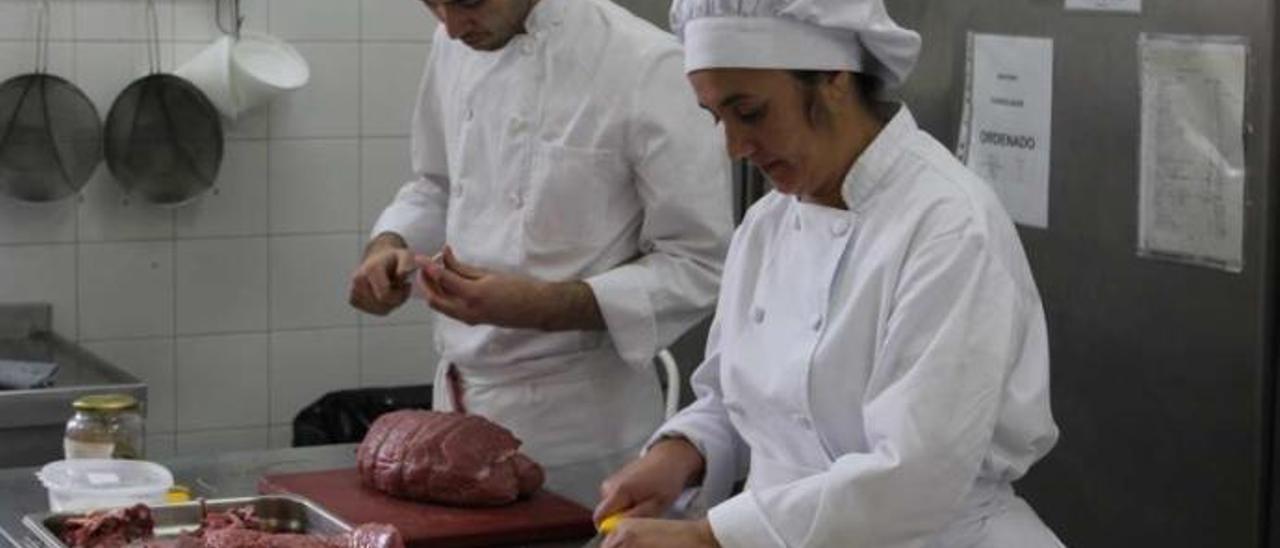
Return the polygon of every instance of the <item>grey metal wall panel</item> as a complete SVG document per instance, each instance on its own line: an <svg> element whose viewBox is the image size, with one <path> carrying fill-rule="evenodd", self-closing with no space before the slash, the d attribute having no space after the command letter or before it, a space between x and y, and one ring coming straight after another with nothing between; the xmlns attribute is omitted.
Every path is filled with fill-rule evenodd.
<svg viewBox="0 0 1280 548"><path fill-rule="evenodd" d="M925 44L921 62L903 96L925 128L950 146L955 144L963 90L965 38L968 31L1049 37L1055 39L1055 76L1049 229L1019 229L1045 303L1051 339L1053 406L1063 433L1061 444L1017 486L1069 546L1103 547L1116 546L1261 546L1265 542L1272 420L1273 260L1273 84L1275 12L1268 0L1147 1L1142 16L1065 12L1062 0L887 0L891 13L903 24L921 30ZM1238 274L1136 258L1140 89L1136 45L1140 32L1245 35L1251 42L1247 148L1245 271Z"/></svg>

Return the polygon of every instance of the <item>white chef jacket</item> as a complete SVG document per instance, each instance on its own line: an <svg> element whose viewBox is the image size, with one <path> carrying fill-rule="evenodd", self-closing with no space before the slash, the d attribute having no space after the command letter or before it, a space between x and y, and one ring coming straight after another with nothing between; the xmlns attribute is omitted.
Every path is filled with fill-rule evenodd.
<svg viewBox="0 0 1280 548"><path fill-rule="evenodd" d="M698 400L665 424L655 436L684 435L707 459L702 494L715 501L725 496L735 478L747 475L746 490L711 509L708 516L716 537L726 547L968 547L1035 548L1059 543L1008 485L1054 446L1058 433L1050 412L1047 338L1041 303L1015 229L990 189L917 126L903 106L856 162L843 183L842 196L849 210L829 208L770 193L751 209L732 242L705 362L692 378Z"/></svg>
<svg viewBox="0 0 1280 548"><path fill-rule="evenodd" d="M525 443L523 450L548 465L639 447L661 422L661 399L651 358L712 310L732 226L730 170L720 134L699 107L683 74L683 54L675 38L606 0L542 0L530 11L524 32L499 51L478 52L448 37L442 25L437 29L423 78L412 130L412 160L416 179L404 185L372 231L399 233L417 253L433 254L449 242L460 260L482 268L554 281L583 280L593 289L608 331L548 332L466 324L443 316L438 319L434 335L443 364L455 364L464 380L466 408L511 428ZM435 383L437 408L452 409L441 366Z"/></svg>

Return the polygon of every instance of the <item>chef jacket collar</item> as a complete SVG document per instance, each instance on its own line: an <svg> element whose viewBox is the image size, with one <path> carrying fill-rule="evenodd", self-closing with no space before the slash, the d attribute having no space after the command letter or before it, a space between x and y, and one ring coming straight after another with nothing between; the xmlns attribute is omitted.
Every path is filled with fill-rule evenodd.
<svg viewBox="0 0 1280 548"><path fill-rule="evenodd" d="M895 103L882 103L876 106L879 111L891 116L881 131L857 159L844 180L841 191L842 198L851 212L862 213L875 196L888 185L889 171L904 151L901 143L919 130L914 118L905 106Z"/></svg>
<svg viewBox="0 0 1280 548"><path fill-rule="evenodd" d="M565 17L566 1L584 1L582 0L541 0L535 4L526 18L524 26L527 32L532 35L538 35L561 24Z"/></svg>

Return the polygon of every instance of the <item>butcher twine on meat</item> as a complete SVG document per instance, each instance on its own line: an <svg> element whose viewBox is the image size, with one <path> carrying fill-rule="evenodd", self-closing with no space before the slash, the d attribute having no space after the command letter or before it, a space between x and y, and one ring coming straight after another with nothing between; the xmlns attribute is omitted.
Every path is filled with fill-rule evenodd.
<svg viewBox="0 0 1280 548"><path fill-rule="evenodd" d="M417 410L403 410L382 415L373 424L359 447L357 458L359 472L364 485L399 498L462 506L491 506L507 504L536 491L544 484L544 474L540 465L518 451L521 441L506 429L480 416Z"/></svg>

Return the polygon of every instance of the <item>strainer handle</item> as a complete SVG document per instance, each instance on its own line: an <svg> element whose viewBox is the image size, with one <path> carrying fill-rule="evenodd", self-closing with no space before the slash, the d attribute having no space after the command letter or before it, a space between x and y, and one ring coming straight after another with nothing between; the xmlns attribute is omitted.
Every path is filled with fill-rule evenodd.
<svg viewBox="0 0 1280 548"><path fill-rule="evenodd" d="M159 20L154 0L146 0L146 14L148 26L148 34L147 49L150 73L156 73L160 72L161 56L161 41L159 25Z"/></svg>
<svg viewBox="0 0 1280 548"><path fill-rule="evenodd" d="M224 34L232 35L236 40L240 40L242 26L245 18L241 13L241 0L226 0L232 3L232 17L231 21L232 29L230 32L223 24L222 5L224 0L214 0L215 4L215 21L219 29Z"/></svg>
<svg viewBox="0 0 1280 548"><path fill-rule="evenodd" d="M36 38L36 57L35 72L43 74L47 72L48 68L48 53L50 38L51 0L38 0L39 6L37 13Z"/></svg>

